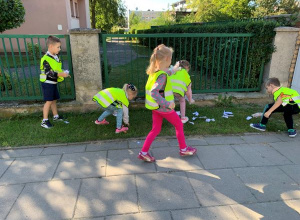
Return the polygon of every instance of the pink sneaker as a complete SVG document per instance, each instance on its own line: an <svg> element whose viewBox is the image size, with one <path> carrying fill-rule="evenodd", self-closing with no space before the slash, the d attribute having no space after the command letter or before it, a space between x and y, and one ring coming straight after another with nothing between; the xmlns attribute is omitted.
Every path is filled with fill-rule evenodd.
<svg viewBox="0 0 300 220"><path fill-rule="evenodd" d="M148 153L145 155L144 155L140 152L138 156L138 159L142 160L146 162L149 162L150 163L155 161L155 158L153 157Z"/></svg>
<svg viewBox="0 0 300 220"><path fill-rule="evenodd" d="M104 119L101 121L96 120L95 123L95 124L100 125L106 125L110 123Z"/></svg>
<svg viewBox="0 0 300 220"><path fill-rule="evenodd" d="M129 128L127 127L122 126L119 130L118 127L115 132L116 133L121 133L122 132L127 133L127 132Z"/></svg>
<svg viewBox="0 0 300 220"><path fill-rule="evenodd" d="M196 154L197 150L196 148L191 147L187 147L186 151L181 151L180 149L180 156L192 156L192 155Z"/></svg>

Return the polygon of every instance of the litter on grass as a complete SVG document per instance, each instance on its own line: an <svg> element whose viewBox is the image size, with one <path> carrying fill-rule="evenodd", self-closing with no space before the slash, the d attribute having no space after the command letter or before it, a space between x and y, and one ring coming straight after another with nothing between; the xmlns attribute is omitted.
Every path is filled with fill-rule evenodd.
<svg viewBox="0 0 300 220"><path fill-rule="evenodd" d="M253 114L252 113L252 117L257 118L262 116L264 114L260 112L258 112Z"/></svg>

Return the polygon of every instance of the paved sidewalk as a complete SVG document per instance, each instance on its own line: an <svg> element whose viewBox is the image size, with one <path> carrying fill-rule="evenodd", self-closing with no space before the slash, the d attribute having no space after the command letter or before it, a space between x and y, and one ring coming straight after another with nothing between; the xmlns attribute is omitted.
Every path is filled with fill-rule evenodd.
<svg viewBox="0 0 300 220"><path fill-rule="evenodd" d="M137 155L144 141L141 140L106 141L89 144L67 145L58 146L0 151L0 219L14 220L25 219L49 220L60 219L129 220L133 219L144 220L190 220L194 219L213 220L260 219L280 220L284 219L293 220L300 220L300 137L288 138L286 134L265 133L230 136L191 137L187 139L188 144L197 147L198 151L197 156L181 158L178 153L178 145L175 138L160 138L154 142L150 152L158 159L156 163L146 163L137 159Z"/></svg>

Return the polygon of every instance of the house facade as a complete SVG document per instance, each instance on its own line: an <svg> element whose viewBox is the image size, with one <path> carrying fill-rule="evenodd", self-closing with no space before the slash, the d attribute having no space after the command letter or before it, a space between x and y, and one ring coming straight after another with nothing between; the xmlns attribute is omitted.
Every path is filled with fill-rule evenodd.
<svg viewBox="0 0 300 220"><path fill-rule="evenodd" d="M63 34L67 34L69 29L78 28L91 28L89 6L89 0L26 0L22 0L23 5L25 9L25 21L20 27L3 32L2 34Z"/></svg>

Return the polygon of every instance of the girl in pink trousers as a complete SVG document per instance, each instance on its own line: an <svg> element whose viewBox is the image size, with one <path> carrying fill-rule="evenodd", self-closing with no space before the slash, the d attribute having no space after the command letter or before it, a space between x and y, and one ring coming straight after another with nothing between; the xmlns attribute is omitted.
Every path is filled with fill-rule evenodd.
<svg viewBox="0 0 300 220"><path fill-rule="evenodd" d="M146 94L145 105L147 109L152 110L152 130L150 131L138 156L138 159L148 162L154 162L156 159L149 154L149 150L152 143L161 130L162 124L164 118L172 124L175 128L180 150L179 151L179 156L190 156L195 154L197 150L196 148L193 148L186 145L184 133L183 128L183 124L174 109L175 108L174 97L172 90L172 86L169 77L167 73L169 67L171 63L173 50L165 45L161 44L155 48L152 55L151 54L150 63L147 69L148 79L146 86Z"/></svg>

